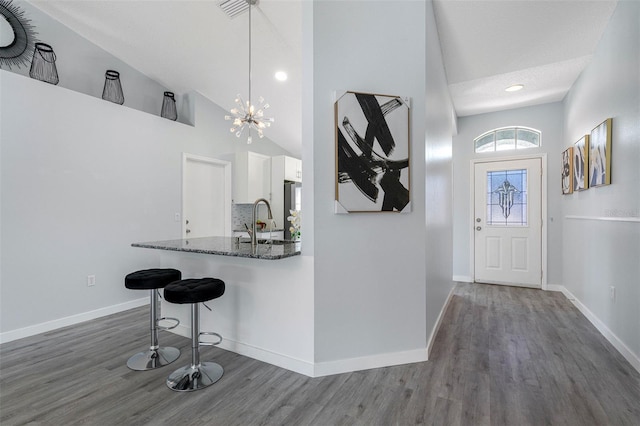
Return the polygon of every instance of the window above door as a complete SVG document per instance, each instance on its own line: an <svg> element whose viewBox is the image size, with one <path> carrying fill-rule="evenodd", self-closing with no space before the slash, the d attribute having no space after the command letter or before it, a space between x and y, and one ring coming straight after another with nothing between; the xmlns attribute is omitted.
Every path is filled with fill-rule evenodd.
<svg viewBox="0 0 640 426"><path fill-rule="evenodd" d="M503 127L486 132L474 139L474 147L476 153L517 150L540 147L541 145L541 132L535 129L523 127Z"/></svg>

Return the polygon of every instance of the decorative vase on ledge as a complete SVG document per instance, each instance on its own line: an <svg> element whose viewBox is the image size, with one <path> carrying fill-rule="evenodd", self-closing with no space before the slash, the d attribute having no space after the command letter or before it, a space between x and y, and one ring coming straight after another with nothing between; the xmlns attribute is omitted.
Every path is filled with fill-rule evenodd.
<svg viewBox="0 0 640 426"><path fill-rule="evenodd" d="M167 92L169 91L165 92L164 91L164 95L161 112L161 117L171 120L175 121L177 118L177 113L176 106L175 97L173 92Z"/></svg>
<svg viewBox="0 0 640 426"><path fill-rule="evenodd" d="M120 76L119 72L112 70L107 70L105 74L105 84L103 90L102 99L121 105L124 103L124 97L122 88L120 80Z"/></svg>
<svg viewBox="0 0 640 426"><path fill-rule="evenodd" d="M59 78L55 62L56 60L56 56L51 46L45 43L37 42L35 46L34 52L29 74L31 78L46 82L55 85L59 83Z"/></svg>

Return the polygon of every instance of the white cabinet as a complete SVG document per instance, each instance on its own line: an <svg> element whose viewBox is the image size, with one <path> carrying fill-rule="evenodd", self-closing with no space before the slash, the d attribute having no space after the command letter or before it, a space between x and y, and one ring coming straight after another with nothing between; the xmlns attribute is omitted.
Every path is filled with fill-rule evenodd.
<svg viewBox="0 0 640 426"><path fill-rule="evenodd" d="M271 183L271 157L253 152L249 151L235 153L233 168L233 202L239 204L254 203L257 199L264 198L270 201Z"/></svg>
<svg viewBox="0 0 640 426"><path fill-rule="evenodd" d="M298 182L302 182L302 164L301 160L292 157L284 156L284 179L290 181Z"/></svg>

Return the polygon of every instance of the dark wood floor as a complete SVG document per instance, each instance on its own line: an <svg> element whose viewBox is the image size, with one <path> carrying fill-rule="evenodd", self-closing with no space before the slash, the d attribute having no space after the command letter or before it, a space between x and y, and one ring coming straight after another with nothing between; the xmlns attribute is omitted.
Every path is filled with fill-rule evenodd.
<svg viewBox="0 0 640 426"><path fill-rule="evenodd" d="M1 345L0 350L0 422L3 426L29 424L56 425L300 425L408 425L412 424L467 425L640 425L640 376L561 294L529 289L496 286L459 284L437 337L430 361L313 379L216 348L203 348L202 360L214 358L226 368L224 378L208 389L190 393L174 393L164 386L165 377L178 365L189 362L190 341L163 331L160 343L179 347L184 353L176 363L158 370L143 372L130 371L125 364L128 357L148 344L146 307Z"/></svg>

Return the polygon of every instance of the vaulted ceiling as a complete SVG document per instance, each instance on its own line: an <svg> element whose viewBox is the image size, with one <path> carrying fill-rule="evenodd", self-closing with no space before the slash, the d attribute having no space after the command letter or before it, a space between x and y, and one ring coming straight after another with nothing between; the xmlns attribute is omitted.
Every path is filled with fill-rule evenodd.
<svg viewBox="0 0 640 426"><path fill-rule="evenodd" d="M463 116L561 100L589 61L616 5L616 0L433 0L434 8L449 87L457 114ZM185 1L31 0L33 4L86 38L177 93L196 90L225 109L232 108L236 94L246 95L248 88L248 16L247 12L230 19L218 5L224 0ZM301 141L301 63L302 53L301 0L260 0L252 13L252 91L254 99L261 95L272 105L268 113L277 120L268 131L270 139L299 156ZM277 70L285 70L290 78L285 82L276 81L273 76ZM526 87L518 92L504 92L505 87L518 83Z"/></svg>
<svg viewBox="0 0 640 426"><path fill-rule="evenodd" d="M227 110L233 108L236 95L240 94L246 99L248 90L249 30L247 11L232 19L220 8L218 0L191 1L177 0L160 1L132 0L117 1L105 0L32 0L33 4L84 37L176 93L183 93L195 90ZM252 102L261 96L271 105L267 115L275 118L275 124L264 133L276 143L299 156L301 140L301 1L261 0L252 11ZM278 69L288 72L288 81L278 82L273 76Z"/></svg>

